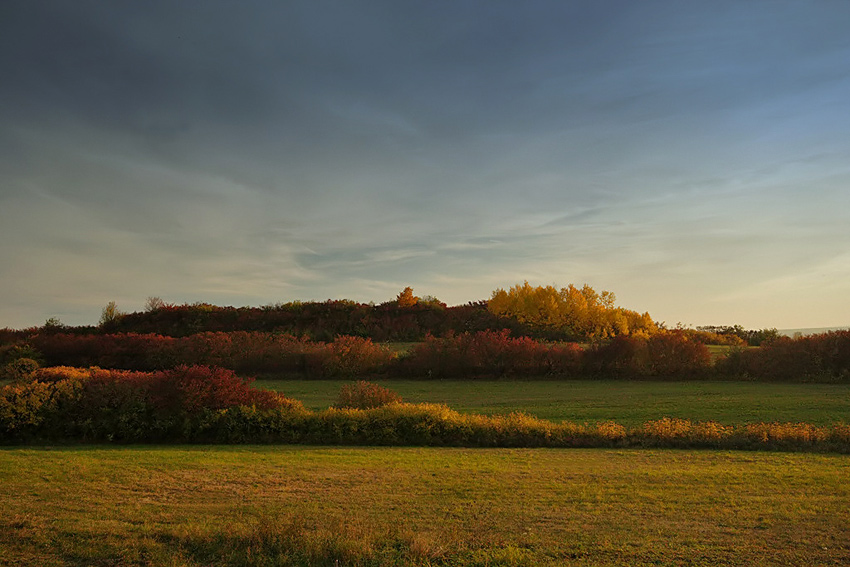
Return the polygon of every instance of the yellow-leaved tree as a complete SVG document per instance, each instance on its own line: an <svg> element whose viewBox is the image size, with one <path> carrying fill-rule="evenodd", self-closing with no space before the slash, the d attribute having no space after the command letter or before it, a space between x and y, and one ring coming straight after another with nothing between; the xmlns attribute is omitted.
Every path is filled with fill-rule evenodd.
<svg viewBox="0 0 850 567"><path fill-rule="evenodd" d="M419 303L420 298L414 295L412 287L407 286L398 295L396 299L396 304L400 307L413 307Z"/></svg>
<svg viewBox="0 0 850 567"><path fill-rule="evenodd" d="M494 291L488 303L488 309L497 316L511 317L535 330L560 334L578 339L604 338L622 334L649 336L659 329L647 312L643 314L615 306L616 296L608 290L598 293L588 285L578 288L571 284L565 288L558 289L553 286L532 286L526 281L507 290L501 288Z"/></svg>

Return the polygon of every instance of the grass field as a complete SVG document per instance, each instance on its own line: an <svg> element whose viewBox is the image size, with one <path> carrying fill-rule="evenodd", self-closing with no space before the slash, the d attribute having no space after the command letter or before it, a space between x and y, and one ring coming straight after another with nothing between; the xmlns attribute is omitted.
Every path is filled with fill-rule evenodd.
<svg viewBox="0 0 850 567"><path fill-rule="evenodd" d="M834 455L692 451L596 450L504 450L218 446L214 447L34 448L0 448L0 565L330 565L769 565L850 565L850 483L850 457Z"/></svg>
<svg viewBox="0 0 850 567"><path fill-rule="evenodd" d="M636 426L646 421L667 417L675 417L697 421L717 421L727 424L739 424L749 422L807 422L819 425L850 421L850 385L764 383L746 382L662 382L628 381L394 381L379 382L398 392L406 401L444 403L458 411L480 413L488 415L521 411L549 420L560 421L590 422L612 420L627 426ZM323 409L334 403L340 387L348 381L311 381L257 381L258 387L278 390L301 401L310 409Z"/></svg>

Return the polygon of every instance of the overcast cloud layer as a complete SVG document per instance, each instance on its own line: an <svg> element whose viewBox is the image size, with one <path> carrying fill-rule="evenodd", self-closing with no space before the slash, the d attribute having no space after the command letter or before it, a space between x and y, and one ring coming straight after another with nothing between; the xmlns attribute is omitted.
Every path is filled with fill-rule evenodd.
<svg viewBox="0 0 850 567"><path fill-rule="evenodd" d="M488 298L493 289L518 284L588 284L616 292L618 303L672 324L742 324L749 327L818 327L850 324L850 1L618 2L319 2L49 2L8 0L0 9L0 326L25 327L55 316L70 324L93 324L109 299L127 311L140 309L148 295L172 301L255 306L282 301L339 298L381 302L392 299L405 285L452 304Z"/></svg>

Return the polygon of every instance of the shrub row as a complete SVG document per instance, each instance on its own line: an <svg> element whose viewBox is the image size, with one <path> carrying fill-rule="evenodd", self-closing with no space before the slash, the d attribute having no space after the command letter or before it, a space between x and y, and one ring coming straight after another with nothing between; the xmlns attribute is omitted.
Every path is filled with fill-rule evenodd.
<svg viewBox="0 0 850 567"><path fill-rule="evenodd" d="M496 332L489 331L442 338L429 338L415 347L409 355L399 362L399 371L410 375L443 378L490 376L539 376L548 375L564 377L596 376L601 377L684 377L704 374L712 368L711 354L704 344L690 340L685 333L674 331L657 334L647 338L620 335L607 342L597 344L586 350L574 343L545 343L525 337L510 338L508 331Z"/></svg>
<svg viewBox="0 0 850 567"><path fill-rule="evenodd" d="M260 331L265 332L283 332L299 336L306 335L315 340L330 341L339 334L367 337L377 341L421 341L427 333L440 335L452 331L457 332L474 331L506 327L519 331L525 328L515 320L495 316L487 310L487 303L483 301L448 307L438 302L419 302L414 305L399 305L395 302L374 305L345 300L329 300L322 302L295 302L263 307L221 307L207 304L179 305L164 304L150 311L127 314L110 321L98 332L121 333L131 332L145 334L153 333L179 337L204 332Z"/></svg>
<svg viewBox="0 0 850 567"><path fill-rule="evenodd" d="M32 337L31 343L49 365L86 367L90 366L145 371L171 368L180 365L203 365L224 367L246 374L264 373L295 374L318 378L382 373L395 355L387 348L360 337L342 336L329 343L317 342L284 334L253 332L207 332L180 338L149 334L78 335L61 333L53 334L40 334Z"/></svg>
<svg viewBox="0 0 850 567"><path fill-rule="evenodd" d="M688 335L680 331L670 331L653 335L647 339L625 336L618 336L609 342L598 345L588 351L584 366L587 372L596 375L626 378L635 376L679 378L703 375L712 369L712 360L710 352L705 344L691 340Z"/></svg>
<svg viewBox="0 0 850 567"><path fill-rule="evenodd" d="M56 368L36 371L31 382L7 386L0 390L0 443L59 441L250 443L271 443L509 447L700 447L704 448L804 450L850 452L850 425L837 424L829 428L802 423L763 423L732 426L666 418L629 429L612 422L592 424L554 423L521 413L493 417L458 413L443 405L390 403L371 409L332 408L319 412L308 411L300 403L273 392L255 390L228 370L204 367L182 367L171 371L147 373L94 369ZM386 393L370 391L361 384L359 389L372 401Z"/></svg>
<svg viewBox="0 0 850 567"><path fill-rule="evenodd" d="M482 376L500 376L579 375L582 370L583 349L574 343L558 343L548 344L526 337L511 338L507 330L499 332L488 331L471 334L467 333L440 338L427 337L425 341L416 345L407 356L401 359L396 368L397 372L404 375L433 378L468 378Z"/></svg>
<svg viewBox="0 0 850 567"><path fill-rule="evenodd" d="M781 337L767 343L756 349L735 350L718 364L718 369L725 374L761 380L794 381L819 381L850 382L850 331L836 331L797 338Z"/></svg>
<svg viewBox="0 0 850 567"><path fill-rule="evenodd" d="M205 365L225 367L243 374L295 375L308 378L353 377L379 374L424 378L462 378L522 376L683 379L708 376L769 381L821 381L850 382L850 330L794 339L783 337L751 349L735 349L714 364L706 346L679 329L646 337L620 336L584 349L574 343L548 343L525 337L513 337L505 330L449 335L442 338L428 337L401 358L384 346L360 337L342 336L327 344L289 335L257 332L201 333L181 338L147 334L79 335L60 333L34 335L30 344L7 348L7 360L16 356L41 360L49 365L92 366L144 371L166 369L181 365ZM16 366L3 371L12 377L22 370Z"/></svg>
<svg viewBox="0 0 850 567"><path fill-rule="evenodd" d="M191 441L218 443L291 443L304 444L514 447L585 448L598 447L695 448L765 450L850 452L850 425L842 424L820 427L804 423L757 423L735 426L666 418L631 429L613 422L589 424L555 423L521 413L498 416L487 416L459 413L443 405L429 404L393 404L368 410L331 408L320 412L269 412L243 407L223 411L207 422Z"/></svg>
<svg viewBox="0 0 850 567"><path fill-rule="evenodd" d="M287 335L255 332L203 333L181 338L152 335L123 334L105 335L42 334L32 337L32 344L48 365L92 366L145 371L169 368L182 364L220 366L248 374L293 374L312 378L347 377L388 373L392 375L429 378L461 378L546 375L568 377L588 375L611 376L676 376L701 373L711 369L711 358L706 347L679 332L669 332L646 338L621 336L586 351L574 343L546 343L526 337L511 337L507 330L452 335L442 338L429 337L402 357L368 339L349 336L338 337L331 343L316 342Z"/></svg>

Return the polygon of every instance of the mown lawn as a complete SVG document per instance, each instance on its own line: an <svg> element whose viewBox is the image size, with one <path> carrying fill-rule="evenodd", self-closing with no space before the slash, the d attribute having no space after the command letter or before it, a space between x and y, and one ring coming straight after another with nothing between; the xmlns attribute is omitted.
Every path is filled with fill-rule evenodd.
<svg viewBox="0 0 850 567"><path fill-rule="evenodd" d="M807 422L819 425L827 425L837 422L850 422L850 385L733 382L569 381L422 381L395 380L378 382L400 393L405 401L443 403L459 411L491 415L521 411L554 421L568 420L581 423L612 420L627 426L636 426L647 421L668 417L736 424L751 422ZM290 381L257 381L256 386L277 390L300 400L310 409L323 409L333 404L342 385L351 382L340 380L294 380Z"/></svg>
<svg viewBox="0 0 850 567"><path fill-rule="evenodd" d="M63 565L584 565L850 565L850 482L850 457L835 455L693 451L599 450L519 450L217 446L213 447L140 447L6 448L0 450L0 565L58 566Z"/></svg>

